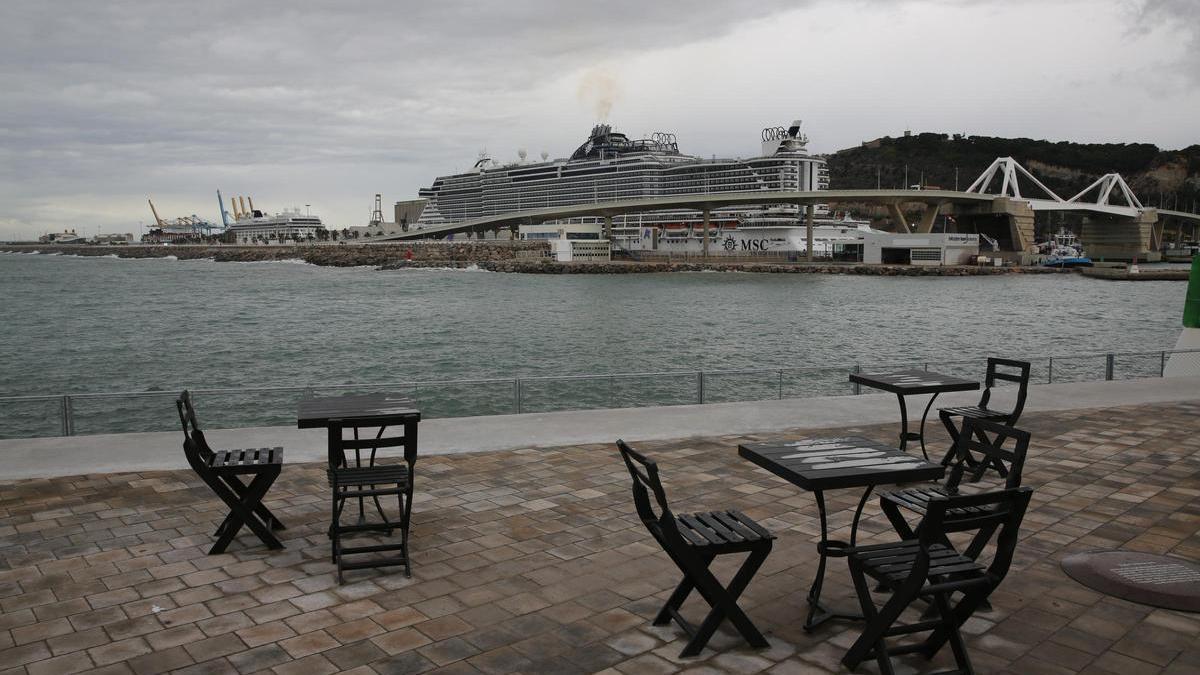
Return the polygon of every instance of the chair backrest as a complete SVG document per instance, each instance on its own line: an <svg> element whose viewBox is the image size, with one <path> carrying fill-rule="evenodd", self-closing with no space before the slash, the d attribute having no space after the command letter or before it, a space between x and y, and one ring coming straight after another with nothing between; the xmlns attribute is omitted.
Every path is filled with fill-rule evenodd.
<svg viewBox="0 0 1200 675"><path fill-rule="evenodd" d="M669 551L678 543L682 543L682 538L678 531L676 522L660 480L656 462L646 457L632 448L622 440L617 440L616 444L633 480L633 494L636 509L641 520L654 537ZM650 500L652 492L657 503L658 513Z"/></svg>
<svg viewBox="0 0 1200 675"><path fill-rule="evenodd" d="M985 388L980 401L979 407L987 407L991 395L991 391L997 380L1012 382L1018 384L1018 390L1014 407L1009 414L1009 423L1015 423L1022 412L1026 399L1031 367L1030 362L1002 358L991 357L987 358L987 371L985 379Z"/></svg>
<svg viewBox="0 0 1200 675"><path fill-rule="evenodd" d="M416 424L387 426L385 422L370 420L357 420L353 422L330 420L329 429L332 441L338 444L337 450L331 457L345 456L346 451L354 450L356 460L361 460L360 450L371 450L372 463L377 451L382 448L403 447L404 459L411 472L414 468L417 456ZM373 437L369 433L360 438L360 429L371 429L378 428ZM346 438L345 430L350 430L353 438Z"/></svg>
<svg viewBox="0 0 1200 675"><path fill-rule="evenodd" d="M198 472L207 472L208 462L213 458L214 453L207 443L203 433L199 427L195 411L191 401L190 393L185 389L176 401L176 405L184 435L184 451L190 465Z"/></svg>
<svg viewBox="0 0 1200 675"><path fill-rule="evenodd" d="M1029 432L1004 424L971 418L964 418L962 429L954 448L954 458L945 486L948 492L955 493L969 469L968 482L977 482L982 479L987 470L995 468L998 462L1005 470L1005 489L1021 487L1023 467L1030 439ZM967 460L973 457L979 461L972 468ZM1011 448L1005 447L1010 438L1014 442Z"/></svg>
<svg viewBox="0 0 1200 675"><path fill-rule="evenodd" d="M920 552L912 573L917 576L916 567L925 568L920 574L922 578L927 574L931 547L944 543L947 532L981 531L996 532L995 552L986 573L996 585L1004 578L1011 564L1018 539L1019 529L1033 492L1028 486L1011 489L968 495L937 496L929 501L926 513L919 526ZM953 529L947 528L946 513L954 510ZM973 512L978 515L961 515Z"/></svg>

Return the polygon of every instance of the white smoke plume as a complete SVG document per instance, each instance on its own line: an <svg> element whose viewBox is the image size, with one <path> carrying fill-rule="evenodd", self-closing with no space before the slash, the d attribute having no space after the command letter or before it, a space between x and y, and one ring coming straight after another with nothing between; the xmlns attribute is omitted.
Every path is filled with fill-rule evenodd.
<svg viewBox="0 0 1200 675"><path fill-rule="evenodd" d="M592 106L598 121L608 121L613 105L620 98L620 87L616 77L606 70L601 68L593 68L585 73L581 79L577 92L577 96L580 101Z"/></svg>

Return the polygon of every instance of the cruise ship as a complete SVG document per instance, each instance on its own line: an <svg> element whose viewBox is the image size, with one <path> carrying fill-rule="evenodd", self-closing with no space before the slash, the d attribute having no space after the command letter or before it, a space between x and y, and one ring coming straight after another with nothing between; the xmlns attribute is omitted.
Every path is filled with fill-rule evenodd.
<svg viewBox="0 0 1200 675"><path fill-rule="evenodd" d="M418 194L427 201L415 225L419 228L447 225L510 212L608 201L703 193L755 191L815 191L829 188L825 159L809 154L799 119L787 127L768 127L761 132L761 155L749 158L709 159L681 153L675 134L655 133L644 139L632 139L607 124L595 124L587 140L565 159L526 161L523 150L518 161L504 165L482 155L470 171L440 177ZM710 217L710 250L731 252L773 250L804 251L806 241L796 205L782 204L712 210ZM695 209L614 216L611 237L614 248L638 249L700 250L703 233L701 216ZM818 206L814 242L824 242L826 235L865 228L865 222L831 219L826 208ZM597 217L556 221L567 226L599 223Z"/></svg>
<svg viewBox="0 0 1200 675"><path fill-rule="evenodd" d="M251 201L251 208L244 211L237 211L235 218L228 226L226 231L233 236L235 243L246 244L261 242L272 242L301 241L320 238L325 228L319 216L302 213L299 208L287 209L273 216L254 208Z"/></svg>

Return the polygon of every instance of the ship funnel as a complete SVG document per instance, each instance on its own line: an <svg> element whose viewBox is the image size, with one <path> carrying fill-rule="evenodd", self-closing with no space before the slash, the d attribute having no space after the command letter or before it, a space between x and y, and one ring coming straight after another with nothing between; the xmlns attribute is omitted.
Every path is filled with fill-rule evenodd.
<svg viewBox="0 0 1200 675"><path fill-rule="evenodd" d="M249 206L250 212L253 213L254 209L253 200L252 202L252 197L248 196L247 195L247 199Z"/></svg>
<svg viewBox="0 0 1200 675"><path fill-rule="evenodd" d="M794 120L788 130L789 137L795 138L799 136L802 122L801 120Z"/></svg>
<svg viewBox="0 0 1200 675"><path fill-rule="evenodd" d="M252 215L246 209L245 201L242 196L238 197L240 208L244 216L247 215Z"/></svg>
<svg viewBox="0 0 1200 675"><path fill-rule="evenodd" d="M236 197L231 196L230 201L235 220L240 219L241 217L241 213L237 205Z"/></svg>

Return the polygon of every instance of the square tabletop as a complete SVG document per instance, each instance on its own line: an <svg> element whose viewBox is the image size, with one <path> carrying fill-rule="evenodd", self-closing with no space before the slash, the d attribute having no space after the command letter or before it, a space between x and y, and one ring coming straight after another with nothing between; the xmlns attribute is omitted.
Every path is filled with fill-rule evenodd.
<svg viewBox="0 0 1200 675"><path fill-rule="evenodd" d="M905 453L891 446L860 437L850 436L748 444L739 445L739 456L800 487L810 491L937 480L944 476L945 467Z"/></svg>
<svg viewBox="0 0 1200 675"><path fill-rule="evenodd" d="M876 374L854 373L849 374L849 381L888 392L904 395L910 395L978 390L980 386L980 382L918 369Z"/></svg>
<svg viewBox="0 0 1200 675"><path fill-rule="evenodd" d="M376 393L372 394L304 398L298 404L297 423L298 428L309 428L326 427L332 422L352 422L374 425L386 422L390 424L416 422L420 421L420 413L410 398L393 394Z"/></svg>

